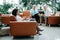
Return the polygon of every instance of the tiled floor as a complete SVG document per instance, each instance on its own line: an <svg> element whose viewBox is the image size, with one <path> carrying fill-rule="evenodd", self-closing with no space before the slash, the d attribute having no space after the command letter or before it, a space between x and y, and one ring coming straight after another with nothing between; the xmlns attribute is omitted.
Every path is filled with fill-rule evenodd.
<svg viewBox="0 0 60 40"><path fill-rule="evenodd" d="M44 26L38 26L42 29L43 29L45 30L40 33L43 35L35 35L34 38L25 38L15 39L11 36L0 37L0 40L60 40L60 27L50 27L46 26L42 25Z"/></svg>

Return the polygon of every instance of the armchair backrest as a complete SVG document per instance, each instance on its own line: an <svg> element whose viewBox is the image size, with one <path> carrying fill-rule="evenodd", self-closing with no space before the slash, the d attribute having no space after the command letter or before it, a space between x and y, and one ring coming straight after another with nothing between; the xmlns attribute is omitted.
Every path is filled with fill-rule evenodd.
<svg viewBox="0 0 60 40"><path fill-rule="evenodd" d="M9 24L11 20L12 21L16 21L15 17L10 15L11 14L5 14L1 16L1 22L4 24Z"/></svg>
<svg viewBox="0 0 60 40"><path fill-rule="evenodd" d="M10 21L16 21L16 18L14 16L10 16Z"/></svg>
<svg viewBox="0 0 60 40"><path fill-rule="evenodd" d="M10 19L10 15L2 15L1 18L1 22L4 24L9 24Z"/></svg>
<svg viewBox="0 0 60 40"><path fill-rule="evenodd" d="M30 15L30 10L25 10L27 11L23 11L23 16L29 17L31 14Z"/></svg>

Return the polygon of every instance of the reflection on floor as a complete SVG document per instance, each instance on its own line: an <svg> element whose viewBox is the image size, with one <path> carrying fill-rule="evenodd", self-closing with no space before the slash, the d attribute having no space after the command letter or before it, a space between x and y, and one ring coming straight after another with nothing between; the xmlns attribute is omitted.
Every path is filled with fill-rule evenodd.
<svg viewBox="0 0 60 40"><path fill-rule="evenodd" d="M30 37L26 38L28 37L24 38L13 38L12 36L8 36L0 37L0 40L60 40L60 27L55 26L57 27L52 27L46 26L42 25L44 26L38 26L42 29L44 29L44 31L40 32L42 35L35 35L33 39L33 36L32 38Z"/></svg>

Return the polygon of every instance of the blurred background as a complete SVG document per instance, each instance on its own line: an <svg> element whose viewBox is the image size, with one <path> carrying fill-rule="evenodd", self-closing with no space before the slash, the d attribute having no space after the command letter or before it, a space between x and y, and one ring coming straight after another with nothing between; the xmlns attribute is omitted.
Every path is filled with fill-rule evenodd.
<svg viewBox="0 0 60 40"><path fill-rule="evenodd" d="M53 13L57 13L55 12L60 11L60 0L0 0L0 12L4 14L6 14L11 13L11 12L14 8L18 8L20 11L21 12L25 10L30 10L32 7L32 5L36 4L38 9L41 10L42 10L42 6L46 4L48 6L51 8Z"/></svg>

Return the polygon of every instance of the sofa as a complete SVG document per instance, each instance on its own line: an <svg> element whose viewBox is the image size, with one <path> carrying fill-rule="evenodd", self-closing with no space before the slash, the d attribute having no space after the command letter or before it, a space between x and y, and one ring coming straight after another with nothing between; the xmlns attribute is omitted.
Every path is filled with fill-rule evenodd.
<svg viewBox="0 0 60 40"><path fill-rule="evenodd" d="M32 36L36 34L36 25L37 27L36 22L26 22L28 21L24 22L20 22L14 21L10 21L10 32L12 36Z"/></svg>
<svg viewBox="0 0 60 40"><path fill-rule="evenodd" d="M49 16L48 19L48 24L52 25L51 24L53 25L60 24L60 16Z"/></svg>

